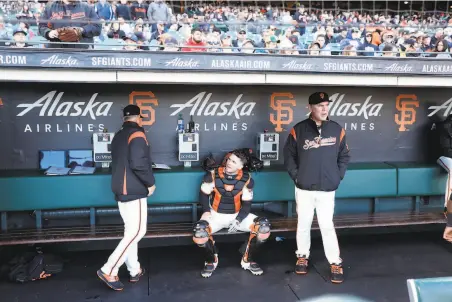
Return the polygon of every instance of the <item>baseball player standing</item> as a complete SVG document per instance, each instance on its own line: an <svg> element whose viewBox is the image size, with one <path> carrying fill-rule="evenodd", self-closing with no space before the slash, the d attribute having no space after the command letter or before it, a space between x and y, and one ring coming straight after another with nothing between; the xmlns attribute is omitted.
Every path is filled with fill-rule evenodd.
<svg viewBox="0 0 452 302"><path fill-rule="evenodd" d="M441 156L438 158L437 162L448 174L445 191L444 213L447 219L447 223L444 231L443 238L448 241L452 243L452 115L449 115L444 121L440 122L437 126L439 137L439 143L441 152Z"/></svg>
<svg viewBox="0 0 452 302"><path fill-rule="evenodd" d="M155 189L155 180L152 169L152 162L150 156L150 147L143 129L139 106L129 105L123 109L124 121L122 127L115 135L112 142L112 180L111 185L115 198L118 203L119 211L124 223L124 237L101 269L97 271L98 277L114 290L122 290L124 286L118 278L118 270L125 263L130 274L130 282L138 282L145 272L138 261L138 243L147 232L147 197L153 194Z"/></svg>
<svg viewBox="0 0 452 302"><path fill-rule="evenodd" d="M350 159L349 150L346 140L345 131L340 125L328 118L329 106L330 101L327 92L316 92L309 96L309 108L311 112L310 117L297 124L292 128L284 147L284 164L295 185L295 197L297 205L298 220L297 233L297 259L295 271L298 274L306 274L308 270L308 265L311 241L310 236L312 222L315 209L321 233L325 254L331 268L331 282L336 283L343 283L343 270L339 247L333 220L335 201L335 192L344 176Z"/></svg>

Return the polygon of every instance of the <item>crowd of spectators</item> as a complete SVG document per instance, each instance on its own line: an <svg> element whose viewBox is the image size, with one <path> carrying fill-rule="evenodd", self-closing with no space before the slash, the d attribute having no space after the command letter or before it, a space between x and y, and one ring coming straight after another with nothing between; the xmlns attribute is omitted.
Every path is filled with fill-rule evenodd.
<svg viewBox="0 0 452 302"><path fill-rule="evenodd" d="M193 2L184 7L180 6L181 1L145 0L130 1L126 0L74 0L85 2L94 9L102 26L99 34L95 36L92 48L163 51L204 52L242 52L247 53L366 56L411 56L451 58L452 41L452 14L447 11L433 13L400 11L396 12L387 12L351 11L338 7L329 10L320 8L320 2L310 1L311 7L295 2L291 7L283 6L281 1L274 4L260 5L256 2L214 1ZM39 33L38 25L49 20L43 20L45 7L56 1L21 0L17 1L0 0L0 39L4 46L15 47L47 47L46 39Z"/></svg>

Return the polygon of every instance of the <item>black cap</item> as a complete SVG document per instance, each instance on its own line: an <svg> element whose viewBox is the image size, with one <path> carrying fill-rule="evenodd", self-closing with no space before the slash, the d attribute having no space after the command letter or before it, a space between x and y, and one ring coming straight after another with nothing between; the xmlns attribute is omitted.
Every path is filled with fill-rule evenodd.
<svg viewBox="0 0 452 302"><path fill-rule="evenodd" d="M139 115L141 118L141 111L139 107L135 105L127 105L123 110L123 116L135 116Z"/></svg>
<svg viewBox="0 0 452 302"><path fill-rule="evenodd" d="M330 102L328 94L324 92L315 92L309 96L309 104L312 105L318 104L324 102Z"/></svg>

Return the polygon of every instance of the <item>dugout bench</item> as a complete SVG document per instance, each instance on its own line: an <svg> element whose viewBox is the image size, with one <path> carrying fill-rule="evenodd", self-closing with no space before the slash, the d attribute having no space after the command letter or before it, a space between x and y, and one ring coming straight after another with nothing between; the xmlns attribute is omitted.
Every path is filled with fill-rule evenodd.
<svg viewBox="0 0 452 302"><path fill-rule="evenodd" d="M117 214L117 206L110 189L110 173L101 169L93 175L47 176L38 171L22 171L0 171L0 186L2 193L0 205L1 222L0 245L109 240L123 238L123 224L100 224L96 221L100 215ZM443 196L447 175L439 166L413 163L351 163L336 195L335 224L338 229L417 225L445 223L443 213ZM192 237L192 223L199 219L198 192L204 172L201 168L174 167L170 170L155 170L156 184L157 188L155 194L148 199L150 218L146 238ZM276 217L271 217L272 233L296 231L296 212L294 198L294 185L282 166L271 166L253 174L255 185L253 208L273 212ZM81 226L51 227L43 226L43 220L58 216L90 218L88 224ZM13 229L9 227L9 216L11 212L32 212L36 227ZM182 212L189 213L192 219L162 223L153 221L152 213L163 213L173 214ZM430 196L436 196L438 201L434 203L429 202ZM313 229L319 228L314 218ZM226 231L218 234L227 235Z"/></svg>

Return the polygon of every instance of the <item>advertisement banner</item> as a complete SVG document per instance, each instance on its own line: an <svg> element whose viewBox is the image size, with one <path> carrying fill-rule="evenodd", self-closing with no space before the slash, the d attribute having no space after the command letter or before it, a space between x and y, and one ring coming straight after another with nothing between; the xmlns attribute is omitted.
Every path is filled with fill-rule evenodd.
<svg viewBox="0 0 452 302"><path fill-rule="evenodd" d="M122 70L126 69L141 70L189 70L212 71L277 72L339 73L354 74L358 73L375 74L393 74L408 75L412 74L425 75L452 75L452 63L450 59L424 58L397 58L397 62L393 58L375 57L343 57L329 56L325 57L311 56L288 56L260 54L256 55L213 53L186 53L179 52L175 53L159 52L112 52L92 51L86 52L45 50L33 49L32 51L13 49L3 51L0 55L0 67L74 68Z"/></svg>
<svg viewBox="0 0 452 302"><path fill-rule="evenodd" d="M280 133L280 144L282 149L291 128L298 122L308 117L307 97L320 88L272 86L225 86L153 85L95 84L3 83L0 87L1 152L0 169L35 169L38 165L38 150L92 149L92 137L95 132L116 132L122 125L122 108L129 104L136 104L141 107L145 130L152 149L152 161L172 165L182 165L177 159L177 119L181 113L186 125L193 115L196 130L200 133L200 159L212 152L216 156L222 156L226 152L239 147L256 148L257 133L266 130ZM379 88L329 87L324 90L330 96L330 118L343 126L346 132L353 162L425 161L434 159L431 154L435 143L433 133L435 121L442 120L452 111L452 89ZM278 163L282 163L283 157L281 153Z"/></svg>

